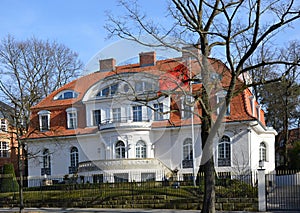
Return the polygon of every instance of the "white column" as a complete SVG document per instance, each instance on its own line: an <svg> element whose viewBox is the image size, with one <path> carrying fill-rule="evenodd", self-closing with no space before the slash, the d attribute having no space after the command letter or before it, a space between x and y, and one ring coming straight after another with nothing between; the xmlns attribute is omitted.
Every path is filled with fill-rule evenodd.
<svg viewBox="0 0 300 213"><path fill-rule="evenodd" d="M258 169L258 201L258 210L264 212L266 211L266 191L265 174L265 169Z"/></svg>

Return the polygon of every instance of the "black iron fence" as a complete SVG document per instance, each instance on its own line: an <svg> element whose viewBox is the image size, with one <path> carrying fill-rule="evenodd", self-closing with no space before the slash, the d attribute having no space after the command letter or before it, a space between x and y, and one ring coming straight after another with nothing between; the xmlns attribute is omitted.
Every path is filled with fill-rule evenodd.
<svg viewBox="0 0 300 213"><path fill-rule="evenodd" d="M300 211L300 171L278 171L275 173L266 175L266 182L267 210L287 210Z"/></svg>
<svg viewBox="0 0 300 213"><path fill-rule="evenodd" d="M161 208L174 208L174 205L178 205L183 203L185 209L199 208L199 203L202 203L204 191L203 178L203 174L199 174L196 179L196 185L194 185L193 177L186 177L180 181L174 178L160 181L155 181L151 180L143 182L127 182L122 181L110 183L102 183L102 176L85 176L84 178L75 176L56 177L52 179L43 177L34 179L26 179L23 181L35 181L35 187L24 187L24 202L26 207L40 207L44 206L53 207L112 207ZM235 176L229 173L217 174L216 185L216 194L218 203L230 203L228 199L233 198L235 202L241 203L241 199L253 201L250 205L256 204L257 192L257 187L252 185L251 176L247 175L247 179L243 174L243 178ZM2 181L6 178L2 177L1 180L0 206L14 205L18 206L18 191L17 180L10 182ZM219 209L224 209L223 204L219 204Z"/></svg>

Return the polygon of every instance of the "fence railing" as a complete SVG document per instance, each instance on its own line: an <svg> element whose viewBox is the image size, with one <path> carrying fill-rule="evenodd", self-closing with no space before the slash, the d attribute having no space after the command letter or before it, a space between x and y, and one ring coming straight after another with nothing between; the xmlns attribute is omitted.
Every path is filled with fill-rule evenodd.
<svg viewBox="0 0 300 213"><path fill-rule="evenodd" d="M284 171L276 171L276 173L266 175L267 206L267 210L288 210L299 211L300 209L300 171L282 170Z"/></svg>

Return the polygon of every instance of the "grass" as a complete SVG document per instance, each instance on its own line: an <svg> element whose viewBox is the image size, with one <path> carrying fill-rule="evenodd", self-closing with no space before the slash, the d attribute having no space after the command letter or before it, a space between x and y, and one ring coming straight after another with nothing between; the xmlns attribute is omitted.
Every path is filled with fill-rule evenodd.
<svg viewBox="0 0 300 213"><path fill-rule="evenodd" d="M156 183L127 183L113 184L105 183L103 184L85 184L48 186L25 189L24 192L24 203L28 202L32 203L39 202L54 202L59 203L81 201L98 202L102 202L114 200L152 200L156 199L169 200L180 200L184 199L189 200L199 200L203 195L203 186L180 186L180 188L174 188L171 186L163 186ZM257 189L247 184L236 181L227 186L216 186L216 196L222 198L242 198L240 197L256 198L257 193ZM5 193L0 193L0 200L10 199L11 200L18 200L18 192L7 192Z"/></svg>

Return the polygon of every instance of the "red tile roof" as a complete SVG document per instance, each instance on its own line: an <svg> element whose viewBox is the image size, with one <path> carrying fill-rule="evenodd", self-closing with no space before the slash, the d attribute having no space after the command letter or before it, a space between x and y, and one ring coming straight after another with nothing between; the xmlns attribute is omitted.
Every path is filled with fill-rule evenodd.
<svg viewBox="0 0 300 213"><path fill-rule="evenodd" d="M160 76L160 89L165 90L175 87L176 83L180 82L183 88L188 89L188 84L187 80L189 75L199 75L200 69L196 62L191 63L188 67L192 71L188 71L187 67L183 63L176 59L158 60L155 65L142 67L138 64L133 64L120 66L116 66L115 70L107 72L95 72L88 75L84 76L65 85L48 96L35 106L31 108L32 113L31 120L31 124L29 130L29 138L49 137L58 136L69 136L79 134L88 134L96 132L98 128L86 128L85 119L85 107L82 100L89 88L101 80L109 76L122 73L133 73L144 72ZM225 121L229 122L236 121L254 120L257 118L257 114L252 115L251 105L249 97L253 95L249 89L245 89L244 91L233 98L230 104L230 116L225 116ZM81 119L76 130L70 130L66 129L66 109L75 105L81 110ZM220 61L215 59L208 59L211 66L221 77L222 86L226 89L229 85L231 74L227 67ZM153 128L162 127L188 125L191 123L191 119L182 120L180 116L180 112L172 112L169 120L159 121L153 122L152 126ZM37 112L42 110L47 110L51 111L51 131L43 132L35 131L39 124ZM72 99L58 100L54 100L54 96L65 90L73 90L78 93L77 97ZM175 97L171 96L172 101L171 106L172 109L179 109L180 105L175 101ZM199 91L203 86L200 84L193 84L193 92ZM264 114L261 109L261 123L265 126ZM196 115L193 122L200 125L201 121ZM243 83L238 81L237 88ZM172 84L170 81L166 82L166 79L172 79ZM201 115L201 107L198 107L198 110Z"/></svg>

